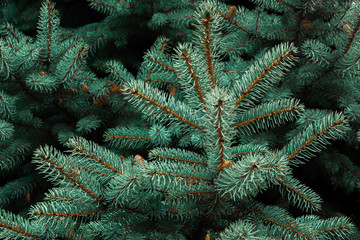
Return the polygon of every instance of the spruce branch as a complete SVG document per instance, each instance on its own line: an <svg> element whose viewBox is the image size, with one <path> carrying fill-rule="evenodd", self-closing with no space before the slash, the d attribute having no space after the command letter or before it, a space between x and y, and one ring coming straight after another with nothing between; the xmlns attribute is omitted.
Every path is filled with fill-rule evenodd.
<svg viewBox="0 0 360 240"><path fill-rule="evenodd" d="M330 143L329 140L332 139L338 139L342 137L346 132L349 128L348 123L343 114L339 113L333 113L326 116L319 120L319 121L312 124L299 133L296 140L294 139L289 142L282 150L289 157L286 159L296 165L302 163L301 159L305 159L308 157L313 156L313 153L318 151L326 145Z"/></svg>
<svg viewBox="0 0 360 240"><path fill-rule="evenodd" d="M259 8L250 10L213 0L187 2L152 0L147 3L142 1L88 0L90 7L107 15L104 20L74 29L61 29L58 14L51 0L45 0L41 6L36 40L26 36L8 23L0 27L0 79L0 135L0 167L4 173L13 169L33 146L43 145L43 141L57 142L70 150L63 152L47 145L37 148L32 159L38 170L54 183L44 199L31 207L29 220L0 210L0 238L11 239L188 239L192 238L221 239L245 238L258 239L357 239L358 230L348 217L323 218L309 214L294 218L285 208L259 203L254 199L272 186L277 186L283 198L306 213L321 210L321 196L292 176L291 166L301 164L336 139L345 139L345 143L356 142L359 132L358 90L359 54L356 48L358 37L358 4L334 0L321 2L309 0L252 0ZM152 19L147 25L165 33L178 32L166 36L183 40L173 50L169 50L172 40L160 36L147 52L137 74L131 74L119 60L107 60L106 51L109 39L118 47L125 43L126 29L140 29L131 23L130 17ZM358 189L357 164L338 154L322 154L332 181L338 181L348 190ZM32 190L31 180L25 177L9 183L0 188L7 195L0 198L0 203L6 204ZM51 136L40 133L41 128L51 130ZM102 78L95 76L101 71L106 74ZM103 136L106 148L98 141ZM98 55L106 59L93 61ZM307 105L320 109L305 109Z"/></svg>
<svg viewBox="0 0 360 240"><path fill-rule="evenodd" d="M241 81L238 81L234 87L237 97L236 101L236 105L239 105L242 100L243 102L245 98L249 93L253 92L252 96L249 99L250 102L257 100L271 85L278 81L280 77L284 74L284 69L288 68L294 65L296 58L292 54L297 52L297 51L293 44L281 44L275 48L265 54L262 59L258 60L242 77Z"/></svg>
<svg viewBox="0 0 360 240"><path fill-rule="evenodd" d="M42 233L38 230L40 229L35 227L29 220L19 216L15 215L10 212L9 212L2 209L0 211L0 233L6 240L15 239L22 239L26 238L35 239L39 238Z"/></svg>
<svg viewBox="0 0 360 240"><path fill-rule="evenodd" d="M44 173L48 173L48 176L54 180L52 181L58 181L57 177L53 178L55 177L50 173L59 172L62 177L61 182L67 181L67 185L74 184L85 192L98 202L102 203L103 200L101 198L96 192L97 184L91 184L96 189L90 189L82 182L80 174L75 169L74 163L69 162L66 157L62 155L56 150L50 147L46 146L44 148L38 149L35 153L34 159L34 163L38 163L40 168ZM65 164L67 160L69 164ZM86 177L85 173L81 173ZM89 184L89 182L86 183Z"/></svg>
<svg viewBox="0 0 360 240"><path fill-rule="evenodd" d="M276 180L280 183L281 188L281 192L283 196L287 193L288 198L294 205L297 204L297 206L303 209L310 210L310 211L319 210L321 205L322 200L321 199L319 195L314 192L309 188L306 186L302 184L298 180L293 178L286 177L284 178L280 178Z"/></svg>
<svg viewBox="0 0 360 240"><path fill-rule="evenodd" d="M135 103L144 111L148 111L146 107L153 110L150 112L154 112L158 109L174 118L174 121L178 121L183 122L190 126L200 130L204 128L195 120L194 116L195 114L185 104L181 104L180 106L175 106L175 104L175 99L170 96L168 100L164 100L167 98L164 94L157 90L146 84L141 84L140 82L132 80L132 82L124 86L123 94L127 95L132 94L133 98L128 98L130 103ZM155 115L158 119L162 114L160 115ZM148 96L156 96L154 99ZM135 102L135 99L139 101ZM180 105L178 102L176 105Z"/></svg>

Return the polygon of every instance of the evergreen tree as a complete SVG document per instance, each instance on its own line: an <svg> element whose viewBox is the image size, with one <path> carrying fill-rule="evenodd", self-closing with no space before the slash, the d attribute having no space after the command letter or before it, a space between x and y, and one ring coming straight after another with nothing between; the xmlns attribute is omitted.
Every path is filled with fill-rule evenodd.
<svg viewBox="0 0 360 240"><path fill-rule="evenodd" d="M95 56L96 49L103 48L115 41L115 45L120 48L126 46L126 36L131 28L134 16L139 20L142 14L146 14L147 18L151 17L146 4L138 3L136 9L129 6L122 11L122 6L112 12L106 10L100 1L89 1L90 6L109 15L104 21L88 24L76 29L60 27L60 13L56 10L54 2L28 1L24 0L12 1L6 1L0 2L1 8L0 17L3 22L0 29L0 50L1 104L0 137L1 181L7 183L1 188L0 207L9 206L12 199L28 198L41 178L34 173L33 166L29 165L29 158L36 147L45 143L55 145L64 144L68 138L75 135L88 135L103 127L120 109L122 97L116 96L117 102L111 108L108 104L108 98L116 89L111 81L97 77L94 72L98 68ZM123 27L119 28L118 22L111 24L113 18L123 22ZM27 37L19 28L35 35ZM98 139L102 135L95 133L92 139ZM34 14L41 7L40 15ZM36 17L40 18L36 26ZM131 121L131 117L123 121ZM124 110L129 109L124 106Z"/></svg>
<svg viewBox="0 0 360 240"><path fill-rule="evenodd" d="M36 39L28 37L6 22L1 28L0 53L0 113L1 173L19 167L26 176L9 182L0 189L3 194L0 202L4 207L12 199L30 192L40 178L28 173L32 166L21 164L24 154L35 149L32 164L53 183L44 200L33 205L28 216L0 210L0 237L7 239L262 239L360 239L360 234L350 218L327 212L331 217L323 218L322 197L294 176L293 171L335 140L344 138L352 150L357 148L359 140L359 100L358 59L359 2L296 0L253 1L259 7L253 10L228 5L219 1L204 1L193 11L196 5L189 3L169 5L160 1L150 1L152 20L148 23L150 27L168 26L185 33L187 42L180 43L173 49L169 47L171 40L160 36L146 54L135 78L118 60L108 60L97 70L87 65L86 56L104 47L99 38L83 37L88 33L92 36L119 36L117 25L105 24L110 19L120 18L136 6L135 1L89 1L92 7L109 15L104 21L75 30L62 29L53 2L42 2ZM332 176L332 182L350 192L359 188L358 167L350 158L333 149L320 155L323 165ZM269 189L277 189L285 201L274 206L264 203L257 198ZM288 205L297 206L302 212L301 216L291 216ZM100 145L97 137L103 130L106 144ZM107 78L96 77L99 70L105 71ZM138 15L150 10L138 7ZM170 30L169 34L179 41L179 37ZM62 153L62 145L70 149Z"/></svg>

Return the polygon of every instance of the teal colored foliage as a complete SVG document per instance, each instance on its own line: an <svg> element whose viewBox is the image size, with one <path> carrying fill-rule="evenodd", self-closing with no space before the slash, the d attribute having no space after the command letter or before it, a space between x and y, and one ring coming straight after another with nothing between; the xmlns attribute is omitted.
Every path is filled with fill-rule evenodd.
<svg viewBox="0 0 360 240"><path fill-rule="evenodd" d="M89 93L83 92L80 77L90 78L96 76L88 68L85 63L85 56L90 46L81 41L76 41L62 36L59 14L55 8L55 4L49 1L44 1L40 7L36 36L27 36L10 23L6 22L2 23L0 29L1 38L0 43L0 74L1 78L0 85L0 126L0 155L1 181L10 181L6 184L30 186L35 186L41 178L35 178L34 182L29 185L25 178L20 175L29 159L33 150L41 144L47 142L52 134L59 134L58 138L64 138L61 134L65 131L64 127L60 132L56 130L56 123L62 123L70 132L75 133L75 126L70 126L72 121L87 117L92 106L97 106L86 99ZM2 192L4 198L12 199L23 198L28 194L33 191L33 187L29 187L27 191L17 191L21 189L15 188L14 192L6 190ZM85 127L84 120L78 124L81 135L97 127L88 123ZM70 105L74 108L66 104L72 102L64 99L67 97L75 97L77 102ZM73 94L79 90L83 93L80 99ZM15 168L19 175L14 174ZM15 181L13 177L20 177ZM69 136L74 134L67 132ZM90 108L85 108L87 104Z"/></svg>
<svg viewBox="0 0 360 240"><path fill-rule="evenodd" d="M0 16L1 22L11 22L15 24L19 28L22 30L32 30L36 28L36 24L38 15L37 14L42 1L34 0L5 0L0 2Z"/></svg>
<svg viewBox="0 0 360 240"><path fill-rule="evenodd" d="M360 142L360 114L359 54L360 2L333 0L251 0L255 7L231 6L227 0L181 1L87 0L88 7L104 15L103 19L74 28L62 27L60 13L53 1L34 2L23 12L13 2L6 0L0 7L0 150L0 191L0 239L227 239L360 239L356 216L342 213L341 206L332 207L328 196L340 193L358 197L360 168L355 158ZM128 44L129 36L139 36L144 29L160 34L147 51L134 73L116 54ZM332 185L336 191L326 195L320 187L307 178L319 169L321 173L316 183L329 189ZM24 22L22 18L35 9L38 13L37 24L33 16ZM22 209L14 210L13 201L25 202ZM21 7L28 1L17 0Z"/></svg>

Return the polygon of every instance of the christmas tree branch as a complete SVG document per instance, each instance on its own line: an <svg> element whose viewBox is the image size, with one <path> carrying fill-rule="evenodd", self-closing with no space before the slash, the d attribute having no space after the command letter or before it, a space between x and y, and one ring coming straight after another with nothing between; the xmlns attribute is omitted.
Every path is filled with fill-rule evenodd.
<svg viewBox="0 0 360 240"><path fill-rule="evenodd" d="M208 15L205 16L205 20L200 21L204 26L205 39L203 40L202 44L206 45L205 46L206 51L207 67L210 78L210 84L213 90L215 87L215 78L213 70L213 60L214 56L212 56L210 44L212 39L210 36L210 25L211 19L213 16L208 14Z"/></svg>
<svg viewBox="0 0 360 240"><path fill-rule="evenodd" d="M84 185L69 174L65 172L65 170L50 159L50 156L45 155L39 160L41 161L45 161L47 162L57 170L70 181L72 182L81 189L97 201L101 203L103 202L101 198L95 194Z"/></svg>
<svg viewBox="0 0 360 240"><path fill-rule="evenodd" d="M190 59L190 58L187 51L184 53L180 53L181 57L182 55L184 59L190 73L191 77L193 80L195 84L195 88L197 93L199 97L200 102L204 104L204 107L206 104L201 87L199 83L199 80L195 73L192 65L191 64L192 59ZM206 106L205 109L206 111Z"/></svg>

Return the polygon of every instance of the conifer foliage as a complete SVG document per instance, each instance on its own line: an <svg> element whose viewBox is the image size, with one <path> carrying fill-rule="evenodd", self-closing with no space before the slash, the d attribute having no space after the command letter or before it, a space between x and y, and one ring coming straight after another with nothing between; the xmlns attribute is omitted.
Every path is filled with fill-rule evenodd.
<svg viewBox="0 0 360 240"><path fill-rule="evenodd" d="M85 63L85 57L93 47L78 39L71 38L63 35L63 30L60 26L60 20L54 3L44 0L40 9L37 34L34 38L25 35L10 23L3 23L0 28L0 79L1 118L0 125L0 160L1 177L10 176L16 168L19 176L28 175L31 168L23 158L27 156L41 144L45 144L49 140L54 142L54 136L59 137L60 142L75 134L76 130L81 135L98 128L100 124L90 113L96 111L97 105L92 103L91 99L97 99L88 89L84 89L84 79L97 85L88 84L95 92L106 83L97 78ZM4 189L16 189L12 191L3 191L1 195L2 208L12 199L23 197L33 189L37 182L42 179L30 174L30 178L21 178L8 182ZM70 125L75 123L79 127L76 129Z"/></svg>
<svg viewBox="0 0 360 240"><path fill-rule="evenodd" d="M187 33L190 41L178 43L174 49L170 47L171 39L159 37L147 52L136 76L132 75L118 60L108 60L101 69L108 75L104 79L97 77L86 62L86 56L101 46L96 38L89 44L80 36L87 32L86 27L77 30L62 29L54 4L47 0L41 6L36 40L28 37L6 22L1 28L0 55L0 169L11 169L22 161L14 153L34 150L31 164L53 184L42 201L32 205L28 215L15 214L5 209L0 210L0 238L7 239L269 239L360 239L359 231L348 216L323 217L320 213L323 201L320 195L294 176L293 171L336 140L357 141L355 132L359 130L358 100L358 53L353 44L357 44L359 23L348 18L349 13L357 13L360 3L356 1L341 4L337 1L304 1L253 0L260 7L251 11L241 7L229 6L219 1L201 1L193 12L194 4L184 4L183 11L171 12L162 1L151 1L153 9L166 9L166 14L154 14L149 27L169 24ZM334 107L320 110L306 106L324 107L324 101L315 104L301 93L336 84L335 75L348 80L349 91L340 96ZM108 19L126 16L137 5L132 1L90 0L90 7L109 15ZM15 187L32 181L31 176L8 183L0 189L7 196L0 199L0 204L8 204L13 187L18 189L16 195L22 195L34 187L33 183ZM286 203L275 205L264 204L256 197L269 190L278 192ZM119 107L123 103L140 117L126 123L118 119ZM52 133L67 150L56 148L55 144L31 141L35 133L45 138ZM103 135L104 145L85 138L91 133L98 130L104 121L109 125ZM288 210L287 205L295 206L303 213L295 218ZM348 39L345 47L332 38L340 32L339 36ZM340 10L333 15L321 11L337 6ZM340 170L331 168L337 163L327 162L329 171L339 175ZM342 52L342 58L335 58L332 47ZM320 36L316 24L327 29L323 31L326 36ZM176 16L186 16L192 16L176 23ZM46 105L59 110L46 111ZM312 73L313 67L324 74ZM352 189L359 186L352 182ZM35 130L27 133L26 128ZM291 17L294 12L298 18Z"/></svg>

